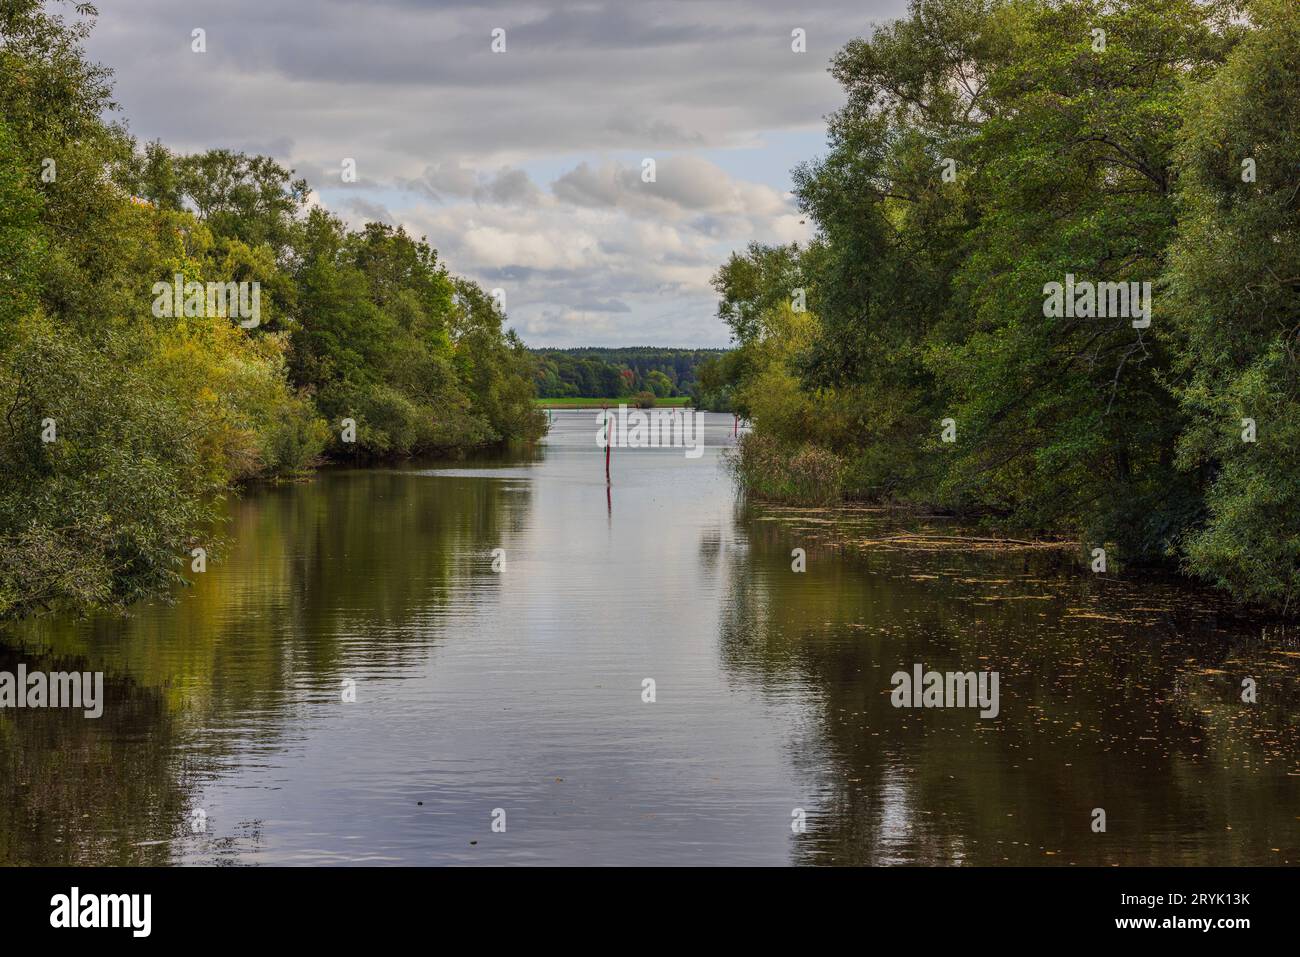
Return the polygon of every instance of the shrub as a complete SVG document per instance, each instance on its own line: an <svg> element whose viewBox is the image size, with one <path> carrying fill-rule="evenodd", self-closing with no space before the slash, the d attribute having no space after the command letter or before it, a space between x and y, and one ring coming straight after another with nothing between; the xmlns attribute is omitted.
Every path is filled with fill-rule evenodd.
<svg viewBox="0 0 1300 957"><path fill-rule="evenodd" d="M810 443L789 447L759 433L748 433L741 438L730 460L731 467L740 485L751 494L759 498L783 502L817 505L831 505L840 501L843 493L844 461L834 453Z"/></svg>

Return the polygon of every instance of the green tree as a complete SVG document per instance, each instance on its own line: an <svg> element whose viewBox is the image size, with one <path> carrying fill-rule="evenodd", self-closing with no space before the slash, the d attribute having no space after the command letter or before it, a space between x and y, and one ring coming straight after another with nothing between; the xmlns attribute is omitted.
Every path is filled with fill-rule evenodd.
<svg viewBox="0 0 1300 957"><path fill-rule="evenodd" d="M1181 467L1207 484L1207 516L1189 529L1182 543L1188 569L1227 588L1240 597L1293 611L1300 593L1300 363L1296 354L1300 317L1300 164L1300 7L1285 0L1258 0L1251 9L1255 25L1219 72L1193 89L1184 107L1183 143L1180 149L1180 229L1171 254L1167 280L1170 298L1168 340L1175 359L1171 379L1189 423L1178 447Z"/></svg>
<svg viewBox="0 0 1300 957"><path fill-rule="evenodd" d="M671 396L673 392L673 384L667 375L658 369L654 369L647 373L644 378L645 383L656 397L662 398Z"/></svg>

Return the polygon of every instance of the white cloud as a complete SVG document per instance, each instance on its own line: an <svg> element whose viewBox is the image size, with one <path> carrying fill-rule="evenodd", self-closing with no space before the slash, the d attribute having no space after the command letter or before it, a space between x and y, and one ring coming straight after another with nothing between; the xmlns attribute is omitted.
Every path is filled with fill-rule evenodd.
<svg viewBox="0 0 1300 957"><path fill-rule="evenodd" d="M707 279L730 251L752 240L785 242L808 237L787 194L787 175L756 181L726 158L773 133L817 130L843 97L825 67L836 49L878 20L903 13L907 0L806 0L794 9L782 0L623 3L605 0L550 4L473 0L376 0L363 6L342 0L240 0L182 5L166 0L137 0L129 5L104 5L88 51L117 72L116 98L136 135L188 151L220 146L265 153L298 170L350 224L373 218L403 223L438 246L450 269L490 285L509 284L511 318L533 344L580 345L584 332L625 343L726 344ZM360 181L344 188L336 176L343 157L356 158ZM508 31L508 53L490 53L490 30L499 25ZM191 54L188 40L195 25L207 29L207 54ZM793 26L806 28L809 53L793 54L788 41ZM656 159L657 182L642 184L638 156ZM625 304L627 312L578 307L613 301Z"/></svg>

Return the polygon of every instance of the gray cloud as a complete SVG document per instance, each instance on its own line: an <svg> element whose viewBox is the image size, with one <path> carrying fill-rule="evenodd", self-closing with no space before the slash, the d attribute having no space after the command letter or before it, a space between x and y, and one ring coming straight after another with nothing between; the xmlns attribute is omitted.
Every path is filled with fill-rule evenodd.
<svg viewBox="0 0 1300 957"><path fill-rule="evenodd" d="M439 202L456 198L473 197L476 202L502 204L532 204L537 202L541 192L524 170L505 168L489 174L481 172L457 161L430 165L420 177L409 179L398 178L396 186Z"/></svg>
<svg viewBox="0 0 1300 957"><path fill-rule="evenodd" d="M459 162L436 162L426 167L422 175L416 178L398 180L398 184L404 188L422 193L432 199L440 201L447 197L461 197L471 195L477 187L478 180L473 170Z"/></svg>
<svg viewBox="0 0 1300 957"><path fill-rule="evenodd" d="M616 299L608 300L586 300L575 303L572 308L579 311L615 313L626 313L631 312L631 308L625 303Z"/></svg>
<svg viewBox="0 0 1300 957"><path fill-rule="evenodd" d="M587 333L606 342L724 344L727 332L714 318L708 276L729 251L753 239L780 242L806 235L785 194L789 177L749 173L736 150L776 134L815 135L842 97L825 66L842 43L905 9L906 0L808 0L794 7L783 0L667 0L524 3L513 0L276 0L135 0L129 5L103 4L88 51L116 71L116 97L135 135L188 151L220 146L266 153L307 175L321 202L347 216L402 223L436 244L451 269L484 282L511 284L510 318L534 344L582 344ZM657 182L645 185L631 156L656 158ZM355 157L361 181L343 186L337 177L342 158ZM790 30L807 30L808 53L791 53ZM491 53L491 30L507 30L507 53ZM207 53L190 52L190 32L206 29ZM615 302L627 311L594 308Z"/></svg>
<svg viewBox="0 0 1300 957"><path fill-rule="evenodd" d="M397 220L389 210L381 204L354 197L347 200L344 204L345 209L356 215L347 218L354 220L359 219L365 222L379 222L391 225L396 224Z"/></svg>

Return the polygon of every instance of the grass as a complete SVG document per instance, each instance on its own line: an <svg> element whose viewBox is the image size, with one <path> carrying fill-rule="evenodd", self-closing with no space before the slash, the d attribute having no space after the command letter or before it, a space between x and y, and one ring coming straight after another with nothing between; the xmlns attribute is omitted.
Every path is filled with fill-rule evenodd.
<svg viewBox="0 0 1300 957"><path fill-rule="evenodd" d="M796 447L784 445L764 434L750 433L742 437L729 461L736 477L745 489L756 498L779 502L824 506L840 503L843 493L844 461L832 452L808 443Z"/></svg>
<svg viewBox="0 0 1300 957"><path fill-rule="evenodd" d="M614 409L621 403L633 407L631 397L611 398L561 397L559 398L534 398L534 404L540 408L574 409L601 408L604 404ZM656 399L656 407L684 407L689 405L690 400L688 395Z"/></svg>

